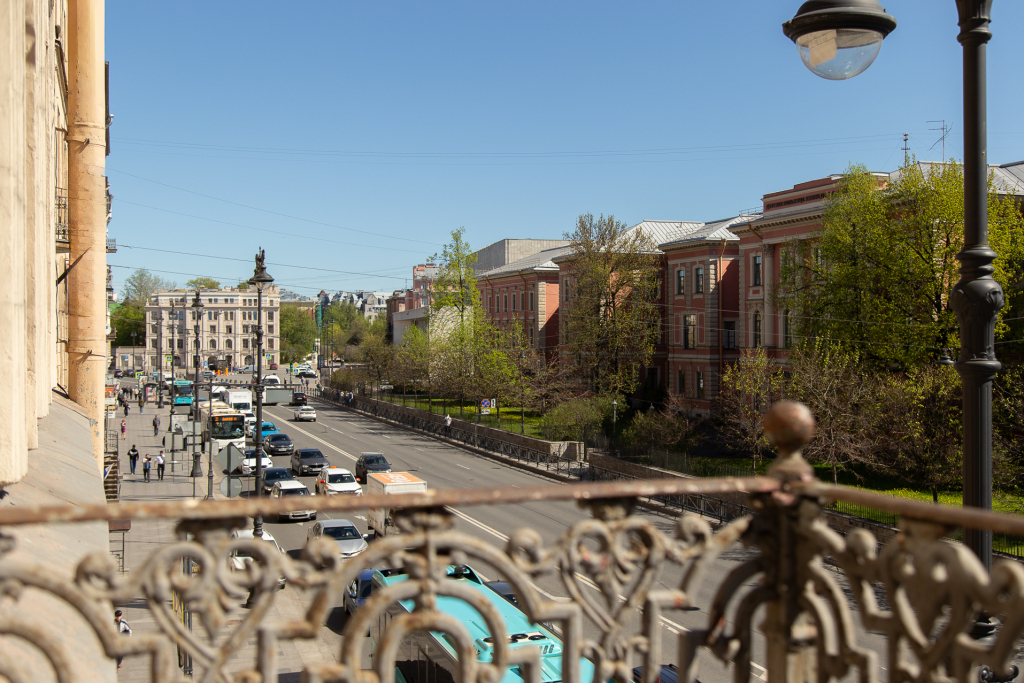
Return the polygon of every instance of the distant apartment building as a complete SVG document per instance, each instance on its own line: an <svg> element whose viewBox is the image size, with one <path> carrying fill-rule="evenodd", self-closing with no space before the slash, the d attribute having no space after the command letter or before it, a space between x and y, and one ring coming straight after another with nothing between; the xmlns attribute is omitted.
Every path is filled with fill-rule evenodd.
<svg viewBox="0 0 1024 683"><path fill-rule="evenodd" d="M195 294L193 290L155 291L146 307L146 371L151 372L162 367L168 372L172 366L178 375L194 370L195 326L199 324L200 368L219 369L250 365L256 362L255 334L257 319L257 292L253 289L224 288L219 290L202 290L200 296L204 307L197 311L191 307ZM280 306L279 287L272 285L263 291L264 362L268 365L278 364L280 356Z"/></svg>

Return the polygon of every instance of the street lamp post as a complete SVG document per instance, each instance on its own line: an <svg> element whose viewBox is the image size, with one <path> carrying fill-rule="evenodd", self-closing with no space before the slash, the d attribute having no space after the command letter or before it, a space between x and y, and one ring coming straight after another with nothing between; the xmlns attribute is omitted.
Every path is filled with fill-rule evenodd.
<svg viewBox="0 0 1024 683"><path fill-rule="evenodd" d="M525 358L525 353L520 350L519 359L519 368L521 391L521 435L525 435L525 389L523 379L523 366Z"/></svg>
<svg viewBox="0 0 1024 683"><path fill-rule="evenodd" d="M171 300L171 335L172 339L171 350L171 360L172 390L171 399L172 397L172 407L174 396L173 381L175 377L175 363L174 363L176 347L176 336L177 318L176 305L174 299Z"/></svg>
<svg viewBox="0 0 1024 683"><path fill-rule="evenodd" d="M957 256L961 264L959 282L954 286L948 303L957 315L961 340L959 359L955 365L963 384L963 506L991 510L992 448L992 381L1001 366L994 354L994 329L998 314L1005 302L1003 290L992 277L995 252L987 245L987 209L986 45L992 35L989 29L992 0L956 0L961 31L957 38L963 47L964 164L964 246ZM795 17L783 25L784 33L798 45L802 59L813 72L827 78L849 78L866 69L877 54L883 38L897 25L895 20L884 12L877 0L833 0L825 4L814 0L803 4ZM992 541L991 530L964 529L964 540L987 569L991 569ZM844 33L861 37L844 43Z"/></svg>
<svg viewBox="0 0 1024 683"><path fill-rule="evenodd" d="M256 353L256 380L253 385L256 395L256 423L253 430L255 443L255 481L257 498L262 497L263 484L262 479L263 474L262 461L263 456L262 445L262 413L263 405L262 388L263 335L262 320L262 296L263 288L274 281L265 268L265 253L262 247L255 257L255 268L253 277L247 282L257 288ZM255 538L262 538L263 533L262 526L263 522L261 514L257 514L254 519L253 533Z"/></svg>
<svg viewBox="0 0 1024 683"><path fill-rule="evenodd" d="M198 389L199 385L200 351L201 347L200 338L202 309L204 306L201 299L200 290L197 289L191 306L194 317L194 355L193 359L194 371L192 415L193 428L192 441L192 462L191 476L193 480L193 499L196 495L196 480L202 475L201 464L201 455L196 449L196 424L199 419Z"/></svg>
<svg viewBox="0 0 1024 683"><path fill-rule="evenodd" d="M163 408L163 388L164 378L163 367L164 351L162 346L163 336L163 326L164 318L162 310L157 312L158 338L158 346L159 368L157 382L157 408Z"/></svg>
<svg viewBox="0 0 1024 683"><path fill-rule="evenodd" d="M136 370L136 351L137 353L136 342L137 333L138 332L134 331L129 334L132 338L132 373L134 377Z"/></svg>
<svg viewBox="0 0 1024 683"><path fill-rule="evenodd" d="M616 432L617 410L617 400L613 399L612 405L613 407L613 424L612 445L612 449L614 453L614 446L616 438Z"/></svg>

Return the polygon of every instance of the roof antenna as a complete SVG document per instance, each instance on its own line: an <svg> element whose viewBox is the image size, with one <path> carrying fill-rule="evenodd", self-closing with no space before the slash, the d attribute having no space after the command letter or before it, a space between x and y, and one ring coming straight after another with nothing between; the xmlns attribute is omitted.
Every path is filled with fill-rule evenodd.
<svg viewBox="0 0 1024 683"><path fill-rule="evenodd" d="M937 144L942 143L942 161L944 164L946 160L945 151L945 141L948 134L951 130L951 126L947 126L945 120L935 120L927 122L932 123L938 122L942 124L940 128L930 128L929 130L937 131L941 132L940 138L929 149L933 149Z"/></svg>
<svg viewBox="0 0 1024 683"><path fill-rule="evenodd" d="M904 132L903 137L903 141L904 161L904 166L909 165L909 149L908 142L909 134Z"/></svg>

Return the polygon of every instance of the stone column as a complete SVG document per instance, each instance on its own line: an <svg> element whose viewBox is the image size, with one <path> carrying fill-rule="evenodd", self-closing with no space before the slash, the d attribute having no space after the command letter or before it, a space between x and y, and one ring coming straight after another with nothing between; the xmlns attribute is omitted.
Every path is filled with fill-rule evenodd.
<svg viewBox="0 0 1024 683"><path fill-rule="evenodd" d="M25 277L26 177L25 101L26 61L26 7L24 2L8 2L0 5L0 319L4 320L0 328L0 421L7 427L0 431L0 484L15 483L27 474L27 450L24 384L26 357L25 332Z"/></svg>
<svg viewBox="0 0 1024 683"><path fill-rule="evenodd" d="M98 469L102 472L104 444L104 389L106 362L105 318L106 314L106 202L105 185L104 0L68 0L69 86L69 228L72 267L68 278L70 294L69 319L69 392L71 399L82 406L90 419L92 446Z"/></svg>

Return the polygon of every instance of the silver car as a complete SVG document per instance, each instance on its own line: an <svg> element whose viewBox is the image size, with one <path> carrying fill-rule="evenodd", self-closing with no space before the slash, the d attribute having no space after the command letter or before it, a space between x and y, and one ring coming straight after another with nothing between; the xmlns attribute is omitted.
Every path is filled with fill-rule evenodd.
<svg viewBox="0 0 1024 683"><path fill-rule="evenodd" d="M367 549L368 545L364 537L351 521L343 519L319 521L312 525L307 533L307 542L318 539L333 540L337 545L342 558L349 558L357 556Z"/></svg>

